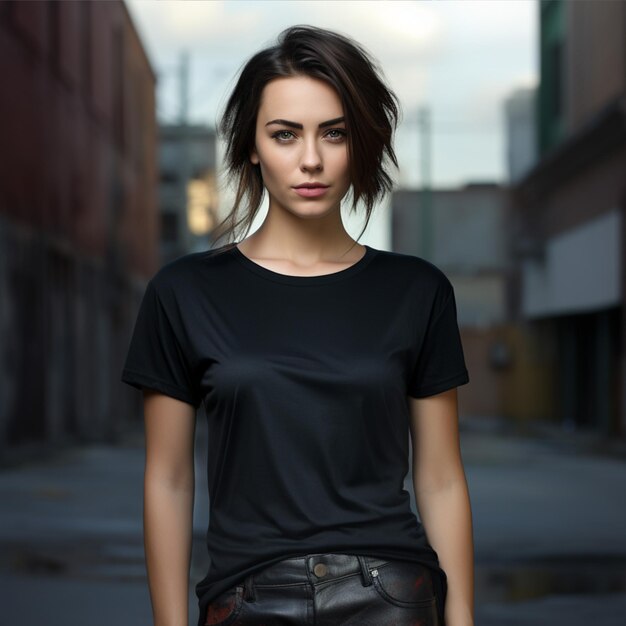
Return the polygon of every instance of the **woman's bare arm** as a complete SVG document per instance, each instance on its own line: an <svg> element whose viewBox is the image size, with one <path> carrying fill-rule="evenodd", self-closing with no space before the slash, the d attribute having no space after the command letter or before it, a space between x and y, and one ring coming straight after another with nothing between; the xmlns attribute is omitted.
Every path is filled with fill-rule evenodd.
<svg viewBox="0 0 626 626"><path fill-rule="evenodd" d="M155 626L188 626L189 578L191 552L194 491L194 454L195 410L193 406L153 390L144 389L144 412L146 447L146 456L144 480L144 542L148 580Z"/></svg>
<svg viewBox="0 0 626 626"><path fill-rule="evenodd" d="M413 446L413 480L417 508L430 544L438 554L440 565L447 575L448 590L445 608L445 626L474 626L474 554L471 509L468 489L461 455L458 422L457 388L453 388L439 394L423 398L409 398L411 417L410 423Z"/></svg>

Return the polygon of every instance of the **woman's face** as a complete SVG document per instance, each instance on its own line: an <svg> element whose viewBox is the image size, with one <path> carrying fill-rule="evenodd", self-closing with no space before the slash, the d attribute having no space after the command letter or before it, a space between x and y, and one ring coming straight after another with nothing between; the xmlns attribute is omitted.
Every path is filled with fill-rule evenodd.
<svg viewBox="0 0 626 626"><path fill-rule="evenodd" d="M255 147L250 156L252 163L260 165L263 181L270 197L270 208L278 206L300 217L316 217L338 209L351 184L349 175L346 129L343 119L344 113L340 97L332 87L323 81L306 76L296 76L274 79L267 84L263 90L256 124ZM304 183L320 183L327 186L324 191L297 191L295 187Z"/></svg>

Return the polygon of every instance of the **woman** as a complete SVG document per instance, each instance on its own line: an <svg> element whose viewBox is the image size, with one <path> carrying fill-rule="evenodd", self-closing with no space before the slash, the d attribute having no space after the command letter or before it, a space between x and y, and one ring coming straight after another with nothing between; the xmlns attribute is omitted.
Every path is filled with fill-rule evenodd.
<svg viewBox="0 0 626 626"><path fill-rule="evenodd" d="M350 191L353 210L362 200L368 221L375 202L392 187L383 156L397 165L391 138L398 119L397 99L362 46L336 32L300 25L282 32L276 44L248 60L228 101L219 129L227 142L227 169L238 185L233 209L218 229L223 237L249 228L267 190L270 208L262 225L251 236L169 262L149 281L138 316L121 380L143 390L147 450L144 495L146 561L156 626L186 624L194 484L193 451L195 411L203 402L208 421L208 469L210 512L207 541L210 564L206 576L196 586L200 612L197 626L235 624L407 624L463 626L473 625L473 551L469 498L459 447L456 387L469 381L458 329L453 288L442 271L422 258L360 246L343 228L340 203ZM421 521L413 514L403 482L409 468L409 433L412 441L413 485Z"/></svg>

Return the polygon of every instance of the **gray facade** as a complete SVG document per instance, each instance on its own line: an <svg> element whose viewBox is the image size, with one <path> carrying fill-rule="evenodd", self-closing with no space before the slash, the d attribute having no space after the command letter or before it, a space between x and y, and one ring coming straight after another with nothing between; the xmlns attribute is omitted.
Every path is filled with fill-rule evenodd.
<svg viewBox="0 0 626 626"><path fill-rule="evenodd" d="M215 173L216 165L216 143L214 130L205 126L181 124L174 125L160 125L159 130L158 160L159 164L159 205L162 226L160 248L162 264L193 250L210 248L209 233L215 225L217 212L217 193Z"/></svg>
<svg viewBox="0 0 626 626"><path fill-rule="evenodd" d="M457 300L459 324L466 327L485 327L507 319L506 282L509 264L507 237L507 208L505 191L497 184L475 183L456 189L437 189L429 191L428 210L424 209L424 192L416 190L401 190L394 192L392 200L393 230L393 250L424 257L443 270L453 283ZM424 250L424 240L429 242L428 250Z"/></svg>

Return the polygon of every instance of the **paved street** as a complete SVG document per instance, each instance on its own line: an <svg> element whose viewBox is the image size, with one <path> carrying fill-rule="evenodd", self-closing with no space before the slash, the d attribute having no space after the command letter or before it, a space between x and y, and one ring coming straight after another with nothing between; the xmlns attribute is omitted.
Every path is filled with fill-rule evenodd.
<svg viewBox="0 0 626 626"><path fill-rule="evenodd" d="M622 626L626 621L626 504L623 494L626 481L626 453L623 446L599 444L589 437L551 431L544 437L515 438L496 422L482 421L476 425L462 424L462 447L473 507L477 570L477 626L566 625ZM121 447L95 445L71 448L38 463L28 463L0 472L0 585L3 601L3 624L34 626L43 623L98 626L151 624L151 612L143 562L142 527L142 441L140 432L130 435ZM196 500L192 582L205 575L204 535L208 509L204 496L204 447L198 444ZM190 625L195 626L196 598L190 589ZM203 414L198 421L198 442L205 437Z"/></svg>
<svg viewBox="0 0 626 626"><path fill-rule="evenodd" d="M626 484L626 454L623 446L601 444L594 438L552 431L543 438L514 438L499 429L495 427L462 429L462 448L472 503L476 556L477 626L580 626L592 623L596 626L623 626L626 622L626 500L623 495Z"/></svg>

